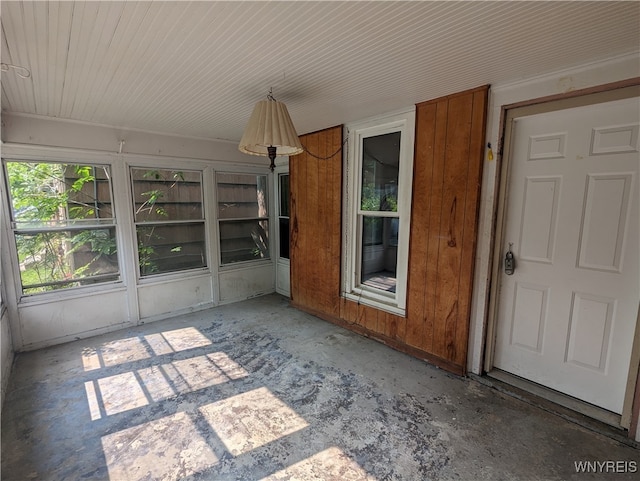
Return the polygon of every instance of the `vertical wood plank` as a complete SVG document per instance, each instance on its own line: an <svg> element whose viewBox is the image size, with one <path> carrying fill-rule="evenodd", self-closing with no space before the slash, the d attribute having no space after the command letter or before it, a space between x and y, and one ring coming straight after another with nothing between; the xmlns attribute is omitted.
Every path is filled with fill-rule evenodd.
<svg viewBox="0 0 640 481"><path fill-rule="evenodd" d="M332 134L324 157L331 155L332 157L326 160L327 164L327 185L331 185L332 189L326 189L325 193L327 205L329 206L328 217L332 221L328 226L330 234L327 249L330 253L330 258L327 263L331 271L332 284L329 287L329 293L334 305L331 313L335 316L339 315L338 307L335 300L340 298L341 282L340 278L341 264L342 202L342 151L341 149L343 132L341 128L332 129Z"/></svg>
<svg viewBox="0 0 640 481"><path fill-rule="evenodd" d="M387 313L384 311L378 311L377 324L377 330L376 332L380 334L388 337L389 327L388 321L387 318Z"/></svg>
<svg viewBox="0 0 640 481"><path fill-rule="evenodd" d="M395 338L400 341L405 342L408 319L405 317L398 316L396 315L392 315L394 319L396 326L396 331Z"/></svg>
<svg viewBox="0 0 640 481"><path fill-rule="evenodd" d="M298 192L303 181L301 175L299 163L303 154L295 156L291 156L289 160L289 171L290 187L289 191L290 211L289 237L290 249L290 297L293 302L298 302L301 273L300 274L297 260L300 254L298 242L299 224L298 217L299 219Z"/></svg>
<svg viewBox="0 0 640 481"><path fill-rule="evenodd" d="M424 329L427 261L427 238L429 230L430 195L433 171L436 116L436 104L429 104L417 107L416 112L416 137L414 159L414 168L409 253L409 261L407 295L407 310L406 341L409 345L418 346L422 344Z"/></svg>
<svg viewBox="0 0 640 481"><path fill-rule="evenodd" d="M459 314L459 283L461 242L464 218L463 211L467 188L469 144L472 106L472 94L450 98L448 104L446 151L443 182L446 187L442 193L442 214L440 230L438 269L438 284L435 299L434 334L433 353L445 359L450 360L455 358L457 350L462 348L455 345L455 335Z"/></svg>
<svg viewBox="0 0 640 481"><path fill-rule="evenodd" d="M380 323L379 327L379 319L380 315L384 316L384 312L374 308L368 306L367 310L367 314L366 327L373 332L380 333L382 329L381 326L385 323Z"/></svg>
<svg viewBox="0 0 640 481"><path fill-rule="evenodd" d="M473 281L474 276L475 254L477 242L478 220L480 192L484 154L484 147L486 124L486 112L488 101L488 88L474 92L471 119L471 136L469 146L469 154L467 192L463 225L463 237L459 278L460 282L459 293L459 325L457 326L455 344L464 348L458 350L454 359L455 363L464 367L466 365Z"/></svg>
<svg viewBox="0 0 640 481"><path fill-rule="evenodd" d="M346 298L342 297L341 297L339 301L339 318L345 320L347 320L347 313Z"/></svg>
<svg viewBox="0 0 640 481"><path fill-rule="evenodd" d="M348 302L347 300L347 310L348 316L346 320L351 323L357 323L358 317L358 305L354 302L349 300Z"/></svg>
<svg viewBox="0 0 640 481"><path fill-rule="evenodd" d="M437 294L440 288L441 280L439 275L440 265L440 238L442 229L443 205L443 195L446 190L444 172L445 174L447 126L447 121L449 113L447 101L439 101L436 107L436 121L434 141L434 151L432 176L429 195L429 231L426 237L427 247L427 260L425 286L423 333L423 337L417 347L431 353L433 352L434 336L434 325L436 321Z"/></svg>
<svg viewBox="0 0 640 481"><path fill-rule="evenodd" d="M366 327L366 306L365 306L361 304L357 304L357 308L356 323L358 325L361 327Z"/></svg>

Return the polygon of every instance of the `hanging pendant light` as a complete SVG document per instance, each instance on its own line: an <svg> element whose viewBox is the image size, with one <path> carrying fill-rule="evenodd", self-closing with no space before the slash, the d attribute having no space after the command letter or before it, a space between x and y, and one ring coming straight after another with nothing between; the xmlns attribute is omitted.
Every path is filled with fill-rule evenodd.
<svg viewBox="0 0 640 481"><path fill-rule="evenodd" d="M253 112L246 126L238 147L241 152L259 156L268 156L271 162L270 168L273 172L275 165L274 161L277 155L296 155L302 153L303 149L285 104L274 99L270 91L267 100L259 101L254 108Z"/></svg>

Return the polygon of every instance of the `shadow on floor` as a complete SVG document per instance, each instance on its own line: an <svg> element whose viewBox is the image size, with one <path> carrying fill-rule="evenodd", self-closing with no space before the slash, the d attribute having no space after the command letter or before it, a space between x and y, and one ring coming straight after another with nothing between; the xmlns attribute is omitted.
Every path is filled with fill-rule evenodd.
<svg viewBox="0 0 640 481"><path fill-rule="evenodd" d="M286 299L272 295L17 356L2 415L2 479L6 481L43 480L308 480L546 479L602 479L602 474L576 473L576 462L615 461L638 462L639 452L504 395L474 381L452 376L434 367L289 307ZM623 473L611 479L626 479Z"/></svg>

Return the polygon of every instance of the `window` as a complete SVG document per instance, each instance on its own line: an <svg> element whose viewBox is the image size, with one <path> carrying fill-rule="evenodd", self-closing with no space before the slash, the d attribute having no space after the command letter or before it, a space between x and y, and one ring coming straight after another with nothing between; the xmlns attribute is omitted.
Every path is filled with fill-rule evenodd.
<svg viewBox="0 0 640 481"><path fill-rule="evenodd" d="M283 173L278 175L278 218L279 222L278 226L279 252L279 258L289 259L289 225L290 220L289 207L289 173Z"/></svg>
<svg viewBox="0 0 640 481"><path fill-rule="evenodd" d="M135 225L137 238L139 270L141 277L171 272L207 267L205 225L203 204L202 173L198 171L176 170L144 168L131 168L131 174Z"/></svg>
<svg viewBox="0 0 640 481"><path fill-rule="evenodd" d="M217 193L220 251L220 263L223 265L269 258L269 239L267 181L267 175L225 173L218 173L217 178Z"/></svg>
<svg viewBox="0 0 640 481"><path fill-rule="evenodd" d="M377 121L350 126L350 148L347 161L348 186L345 196L347 200L347 252L344 296L397 313L404 314L406 290L412 171L414 111Z"/></svg>
<svg viewBox="0 0 640 481"><path fill-rule="evenodd" d="M29 162L7 161L5 164L11 210L12 229L17 251L22 294L30 294L119 280L115 219L112 202L109 166L44 162Z"/></svg>

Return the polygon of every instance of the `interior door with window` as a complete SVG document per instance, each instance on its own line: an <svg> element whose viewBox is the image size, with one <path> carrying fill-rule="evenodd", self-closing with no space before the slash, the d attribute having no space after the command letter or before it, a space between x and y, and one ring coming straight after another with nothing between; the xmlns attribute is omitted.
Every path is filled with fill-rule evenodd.
<svg viewBox="0 0 640 481"><path fill-rule="evenodd" d="M289 220L290 216L289 195L289 174L287 165L286 169L278 167L275 172L275 176L276 186L275 185L277 208L278 222L276 227L277 231L276 283L276 292L288 297L290 297L290 247L289 228L290 224Z"/></svg>
<svg viewBox="0 0 640 481"><path fill-rule="evenodd" d="M510 166L502 256L494 364L497 368L618 414L622 412L639 304L639 167L638 138L640 101L635 97L514 118L512 124ZM512 271L506 260L511 253L515 262Z"/></svg>

